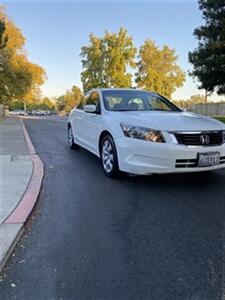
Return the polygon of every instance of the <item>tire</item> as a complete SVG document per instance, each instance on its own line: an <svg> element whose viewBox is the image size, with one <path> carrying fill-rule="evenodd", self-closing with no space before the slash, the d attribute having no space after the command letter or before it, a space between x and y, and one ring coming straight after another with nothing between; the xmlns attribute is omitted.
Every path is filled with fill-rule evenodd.
<svg viewBox="0 0 225 300"><path fill-rule="evenodd" d="M112 137L110 135L106 135L103 139L101 143L101 160L103 169L106 175L111 178L115 178L119 176L121 174L120 173L118 165L118 158L115 144Z"/></svg>
<svg viewBox="0 0 225 300"><path fill-rule="evenodd" d="M74 142L74 138L72 129L70 125L68 127L68 142L70 149L74 149L78 150L80 148L79 145Z"/></svg>

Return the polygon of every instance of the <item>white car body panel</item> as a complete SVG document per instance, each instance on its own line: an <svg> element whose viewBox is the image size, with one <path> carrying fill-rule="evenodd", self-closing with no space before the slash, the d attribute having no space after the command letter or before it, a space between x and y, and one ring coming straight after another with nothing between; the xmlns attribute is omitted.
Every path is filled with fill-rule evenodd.
<svg viewBox="0 0 225 300"><path fill-rule="evenodd" d="M107 112L110 114L110 118L115 118L119 122L124 122L129 124L151 128L167 131L203 131L207 129L212 130L219 130L223 128L223 124L216 120L204 116L200 116L193 113L185 112L162 112L148 111L150 112L143 111L127 112Z"/></svg>
<svg viewBox="0 0 225 300"><path fill-rule="evenodd" d="M225 168L225 144L214 146L189 146L175 143L170 134L172 132L201 132L225 130L225 125L217 120L187 112L141 111L128 111L124 112L116 111L107 111L104 106L102 96L102 90L93 90L98 92L101 105L101 114L89 113L85 112L81 109L75 109L71 111L69 118L69 122L72 128L75 142L96 155L100 158L99 147L99 140L102 132L105 131L109 132L113 138L116 146L118 158L119 169L129 173L140 174L163 173L196 172ZM162 143L152 142L126 137L123 132L120 125L121 123L125 123L129 125L149 128L161 131L165 139L166 143ZM210 152L219 152L222 162L218 165L206 167L176 167L177 160L196 160L199 153L207 153Z"/></svg>

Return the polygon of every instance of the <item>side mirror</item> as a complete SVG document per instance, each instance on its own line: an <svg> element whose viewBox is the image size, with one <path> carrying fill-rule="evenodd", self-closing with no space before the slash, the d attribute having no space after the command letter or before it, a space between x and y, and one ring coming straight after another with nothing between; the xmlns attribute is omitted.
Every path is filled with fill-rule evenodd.
<svg viewBox="0 0 225 300"><path fill-rule="evenodd" d="M96 112L96 105L88 104L90 105L84 105L84 111L88 113L92 113Z"/></svg>

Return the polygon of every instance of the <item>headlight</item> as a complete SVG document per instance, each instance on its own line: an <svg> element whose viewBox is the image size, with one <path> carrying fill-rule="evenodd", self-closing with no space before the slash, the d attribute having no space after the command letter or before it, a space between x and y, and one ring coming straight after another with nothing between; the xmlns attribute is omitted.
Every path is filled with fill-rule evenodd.
<svg viewBox="0 0 225 300"><path fill-rule="evenodd" d="M163 137L161 132L157 130L147 128L143 127L140 127L129 125L122 123L121 122L121 127L125 136L127 137L144 140L154 142L165 143L165 141Z"/></svg>

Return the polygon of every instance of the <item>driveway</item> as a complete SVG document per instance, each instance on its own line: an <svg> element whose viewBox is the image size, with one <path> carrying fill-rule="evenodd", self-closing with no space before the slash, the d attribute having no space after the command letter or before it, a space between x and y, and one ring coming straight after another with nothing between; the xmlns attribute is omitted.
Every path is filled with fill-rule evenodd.
<svg viewBox="0 0 225 300"><path fill-rule="evenodd" d="M210 173L167 175L144 177L134 177L124 176L118 180L109 179L104 175L98 158L84 150L76 151L69 150L66 143L66 122L53 117L48 119L29 119L23 120L34 144L45 165L45 179L38 206L33 216L33 222L27 226L27 231L3 275L5 275L0 285L0 294L3 299L111 299L186 300L222 300L222 295L225 246L225 170Z"/></svg>

